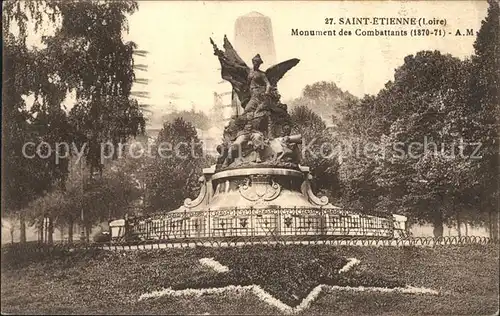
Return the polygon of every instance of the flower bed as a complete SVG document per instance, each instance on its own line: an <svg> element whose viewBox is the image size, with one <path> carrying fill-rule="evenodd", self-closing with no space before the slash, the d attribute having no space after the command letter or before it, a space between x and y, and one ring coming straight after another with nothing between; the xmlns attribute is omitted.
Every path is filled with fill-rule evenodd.
<svg viewBox="0 0 500 316"><path fill-rule="evenodd" d="M226 273L201 275L195 278L182 280L170 286L174 290L220 288L231 286L252 286L257 285L272 296L290 306L294 307L300 304L318 285L361 286L376 287L380 286L389 288L404 287L404 282L388 279L366 272L359 272L351 268L357 263L337 254L335 248L324 248L301 246L293 247L294 251L289 247L275 247L255 246L253 247L232 248L214 253L214 260L230 269Z"/></svg>
<svg viewBox="0 0 500 316"><path fill-rule="evenodd" d="M330 315L332 310L338 316L385 314L395 315L436 314L456 315L461 314L492 314L498 309L498 247L481 245L454 247L423 248L411 247L334 247L326 245L291 245L281 247L257 246L238 249L224 248L166 249L142 251L76 251L55 256L35 256L16 265L13 257L7 260L2 255L2 283L1 298L2 312L17 314L170 314L202 314L206 312L213 314L275 314L278 310L258 296L256 287L234 285L233 288L246 289L237 292L220 287L204 292L223 295L205 295L189 297L173 289L175 284L179 290L187 282L198 283L206 289L210 289L208 281L202 284L201 280L216 280L222 274L199 263L201 258L212 258L232 271L232 262L243 262L248 259L256 261L275 256L274 266L308 276L308 272L298 267L314 267L328 269L323 265L341 260L343 264L353 258L360 260L337 279L338 284L322 286L319 295L313 300L307 299L317 292L317 286L292 310L297 311L308 302L313 302L301 311L302 315ZM137 300L143 294L166 289L170 288L177 295L142 301ZM256 286L285 305L292 304L273 295L261 285ZM300 294L302 285L293 285L288 296ZM300 276L287 280L284 284L301 282ZM439 291L440 295L432 295L425 288ZM275 278L271 275L269 283L274 283ZM266 273L273 273L270 267ZM281 262L291 262L287 266ZM340 270L347 269L346 264Z"/></svg>
<svg viewBox="0 0 500 316"><path fill-rule="evenodd" d="M398 282L375 277L374 275L350 271L361 262L355 258L346 259L344 264L339 270L332 265L317 258L305 259L305 263L313 264L305 267L308 271L319 272L324 264L327 268L329 277L316 278L314 273L303 279L307 281L303 283L291 282L275 271L282 271L281 267L276 267L275 263L280 261L271 259L262 260L258 263L242 259L249 259L237 253L231 257L242 269L238 273L228 277L229 268L221 264L212 258L203 258L199 260L201 264L214 270L220 274L188 280L180 285L177 289L168 288L141 295L139 301L151 298L158 298L163 296L178 297L199 297L203 295L214 295L252 293L262 301L288 314L297 313L309 307L314 300L318 297L322 290L330 291L335 290L357 292L372 291L384 293L420 294L438 295L437 291L425 288L418 288L409 286L397 288ZM255 282L248 285L242 285L237 281L246 278L250 282ZM275 282L266 278L266 271L271 271L271 275L276 278ZM374 282L385 286L365 286ZM212 287L204 285L215 282L218 286ZM300 273L301 271L292 270L284 268L289 272ZM346 284L348 285L326 285L331 283ZM334 264L343 260L333 260ZM308 286L315 286L308 291ZM262 270L263 265L268 269ZM331 259L337 258L333 255ZM357 286L351 284L362 284ZM193 287L186 287L193 284ZM248 271L258 271L253 273Z"/></svg>

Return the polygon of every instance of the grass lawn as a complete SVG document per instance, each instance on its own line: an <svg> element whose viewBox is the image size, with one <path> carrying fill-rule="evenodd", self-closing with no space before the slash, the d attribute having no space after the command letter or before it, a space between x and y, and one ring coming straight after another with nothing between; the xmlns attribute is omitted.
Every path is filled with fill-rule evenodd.
<svg viewBox="0 0 500 316"><path fill-rule="evenodd" d="M52 257L42 257L18 262L7 256L2 256L1 303L3 313L32 314L264 314L280 314L278 309L262 301L252 293L205 295L198 297L161 297L138 301L141 294L170 287L175 289L217 287L229 285L248 285L257 283L269 293L293 307L317 284L390 287L411 286L428 288L439 291L439 295L421 295L369 292L349 292L334 290L324 290L310 307L299 313L309 315L492 315L498 310L499 253L496 245L478 245L429 248L403 247L343 247L292 245L279 247L259 246L239 248L223 248L167 249L117 252L97 251L62 253ZM198 259L210 257L229 267L231 271L221 274L201 265ZM337 272L346 262L346 258L357 258L361 262L342 278Z"/></svg>

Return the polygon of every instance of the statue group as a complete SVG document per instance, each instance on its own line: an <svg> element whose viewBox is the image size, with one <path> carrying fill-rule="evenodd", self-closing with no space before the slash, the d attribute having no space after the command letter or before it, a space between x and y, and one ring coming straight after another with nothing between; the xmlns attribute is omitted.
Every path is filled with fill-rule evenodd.
<svg viewBox="0 0 500 316"><path fill-rule="evenodd" d="M181 206L170 212L164 212L148 217L147 221L139 221L131 227L132 231L148 239L203 239L218 240L235 237L239 240L271 240L279 242L280 235L291 239L314 236L357 236L361 235L391 237L393 232L390 226L393 218L366 216L361 220L359 214L351 214L329 203L328 198L314 195L311 183L312 175L308 166L299 165L301 135L291 135L294 126L286 105L280 102L277 84L286 72L298 64L298 59L288 60L271 67L265 71L259 69L263 62L258 53L252 60L253 67L249 68L236 52L225 37L223 52L212 42L215 54L220 61L223 79L229 81L243 108L243 113L232 118L223 133L223 143L217 147L220 155L216 164L204 169L200 181L200 194L194 199L187 198Z"/></svg>
<svg viewBox="0 0 500 316"><path fill-rule="evenodd" d="M224 35L223 51L210 39L214 49L214 53L218 58L221 65L221 75L223 79L231 83L233 91L237 96L244 110L242 114L232 117L223 134L223 143L216 148L219 154L216 169L225 169L260 166L266 166L296 168L299 162L300 156L298 145L301 141L301 135L291 135L293 123L287 111L287 105L282 103L277 88L277 84L284 74L299 63L299 59L291 59L272 66L265 71L261 71L260 67L263 62L259 54L252 58L252 68L248 67Z"/></svg>

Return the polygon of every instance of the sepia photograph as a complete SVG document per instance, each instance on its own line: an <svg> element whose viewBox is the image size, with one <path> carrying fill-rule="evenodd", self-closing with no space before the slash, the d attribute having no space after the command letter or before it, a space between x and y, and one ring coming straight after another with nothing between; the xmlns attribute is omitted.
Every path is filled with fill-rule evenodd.
<svg viewBox="0 0 500 316"><path fill-rule="evenodd" d="M290 1L51 0L6 0L2 2L1 300L1 315L396 315L499 315L500 135L500 0Z"/></svg>

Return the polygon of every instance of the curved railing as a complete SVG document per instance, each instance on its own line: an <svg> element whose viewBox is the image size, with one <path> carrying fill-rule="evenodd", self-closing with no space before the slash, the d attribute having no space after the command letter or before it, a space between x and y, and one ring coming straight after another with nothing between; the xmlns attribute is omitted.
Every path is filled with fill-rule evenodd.
<svg viewBox="0 0 500 316"><path fill-rule="evenodd" d="M228 238L245 238L280 237L287 238L301 236L327 236L331 237L352 236L363 236L369 238L395 238L395 232L392 214L374 213L369 214L338 208L288 208L274 207L272 208L236 208L220 210L213 210L159 213L129 219L123 236L117 236L127 240L139 239L144 240L158 239L162 240Z"/></svg>
<svg viewBox="0 0 500 316"><path fill-rule="evenodd" d="M326 236L309 236L300 238L247 238L243 237L233 238L207 238L183 240L153 240L147 241L125 242L87 243L55 243L51 245L42 243L10 244L2 246L2 253L11 255L33 253L42 253L46 254L68 252L83 250L110 250L114 251L131 250L144 250L174 248L201 247L237 247L253 245L291 245L295 244L318 245L343 246L367 246L426 247L459 246L476 244L481 245L497 244L500 242L489 237L473 236L464 236L460 237L456 236L438 237L413 237L393 239L387 239L356 237L351 237L333 238Z"/></svg>
<svg viewBox="0 0 500 316"><path fill-rule="evenodd" d="M343 246L428 246L432 247L439 246L451 246L475 244L485 245L488 244L496 244L499 242L487 237L474 236L460 237L456 236L444 237L413 237L393 239L381 238L383 239L374 238L354 237L328 238L328 236L315 236L311 238L298 237L292 238L246 238L242 237L234 238L208 239L176 240L164 240L142 241L122 243L94 244L96 246L101 248L117 250L140 249L156 249L172 247L191 247L195 246L214 247L220 247L243 246L259 244L264 245L286 245L301 244L320 245Z"/></svg>

